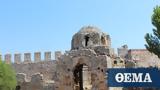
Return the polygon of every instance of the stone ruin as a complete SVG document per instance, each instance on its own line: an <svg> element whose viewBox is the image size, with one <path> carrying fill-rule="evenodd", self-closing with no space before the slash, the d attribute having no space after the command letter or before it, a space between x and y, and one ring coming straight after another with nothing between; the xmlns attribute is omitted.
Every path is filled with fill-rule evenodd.
<svg viewBox="0 0 160 90"><path fill-rule="evenodd" d="M64 52L66 53L61 53L60 51L56 51L55 54L55 59L52 59L52 55L54 55L50 52L45 52L44 55L44 59L41 58L41 52L35 52L34 55L34 60L31 60L31 53L24 53L24 59L22 62L22 54L18 53L14 54L14 60L10 60L12 59L12 55L7 53L4 57L4 59L7 64L11 64L17 74L17 80L18 84L16 88L16 90L122 90L122 87L116 88L109 88L107 85L107 68L118 68L133 67L138 66L138 67L142 66L138 63L144 58L144 62L148 57L158 60L157 57L144 50L138 49L139 50L133 49L128 49L128 45L125 45L120 48L118 48L118 55L114 54L114 50L111 46L111 39L109 35L110 34L103 33L99 28L91 26L86 26L81 28L79 32L78 32L74 35L73 36L71 44L71 50ZM135 60L134 57L139 57L140 60L138 61ZM151 56L147 56L147 58L146 59L144 55L146 54ZM2 58L1 54L0 58ZM148 68L147 64L146 65Z"/></svg>
<svg viewBox="0 0 160 90"><path fill-rule="evenodd" d="M24 53L24 58L22 62L22 54L18 53L14 54L14 62L12 62L11 58L12 60L11 54L8 54L4 55L4 59L7 64L11 64L15 71L16 71L17 75L17 83L18 81L17 89L15 90L54 90L54 78L56 70L56 66L57 60L54 59L53 61L52 57L52 53L50 52L45 52L44 55L44 59L41 59L41 53L39 52L35 52L34 55L34 60L31 60L32 56L31 57L31 53ZM62 52L56 51L55 54L55 58L58 58L61 53Z"/></svg>
<svg viewBox="0 0 160 90"><path fill-rule="evenodd" d="M66 52L62 54L60 51L56 51L55 54L55 59L52 59L52 55L51 52L45 52L44 55L44 60L42 60L41 56L41 52L35 52L34 55L34 60L31 60L32 56L31 57L31 53L24 53L24 57L23 55L24 60L22 62L22 55L19 53L14 54L14 60L10 60L12 59L12 55L7 53L4 57L5 62L8 64L12 64L12 66L15 70L17 74L17 82L18 80L17 90L106 90L107 88L106 77L107 79L106 72L107 68L112 67L111 57L114 57L113 48L111 48L111 40L109 35L105 33L101 32L101 30L96 27L88 26L81 28L81 30L74 35L72 39L71 50Z"/></svg>
<svg viewBox="0 0 160 90"><path fill-rule="evenodd" d="M128 49L128 46L126 45L121 46L123 47L118 48L117 52L118 51L119 58L120 56L124 61L125 59L125 67L146 67L144 68L151 67L155 67L160 68L160 59L154 54L149 52L148 50L144 49Z"/></svg>

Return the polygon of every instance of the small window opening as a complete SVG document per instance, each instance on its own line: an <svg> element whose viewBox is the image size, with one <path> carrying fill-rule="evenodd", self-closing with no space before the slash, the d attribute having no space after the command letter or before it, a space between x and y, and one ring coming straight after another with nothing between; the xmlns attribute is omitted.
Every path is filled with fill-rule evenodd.
<svg viewBox="0 0 160 90"><path fill-rule="evenodd" d="M85 46L88 46L89 36L87 34L85 37Z"/></svg>
<svg viewBox="0 0 160 90"><path fill-rule="evenodd" d="M101 43L104 45L106 45L106 38L103 36L101 36Z"/></svg>
<svg viewBox="0 0 160 90"><path fill-rule="evenodd" d="M123 61L120 61L120 63L123 63Z"/></svg>
<svg viewBox="0 0 160 90"><path fill-rule="evenodd" d="M103 72L103 69L101 69L101 72Z"/></svg>
<svg viewBox="0 0 160 90"><path fill-rule="evenodd" d="M114 64L117 64L117 61L114 61Z"/></svg>

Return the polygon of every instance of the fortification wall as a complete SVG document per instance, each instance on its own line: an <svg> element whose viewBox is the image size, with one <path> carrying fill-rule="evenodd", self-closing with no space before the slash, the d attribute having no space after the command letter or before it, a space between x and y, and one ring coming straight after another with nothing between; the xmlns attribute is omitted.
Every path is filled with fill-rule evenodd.
<svg viewBox="0 0 160 90"><path fill-rule="evenodd" d="M17 53L13 55L13 56L12 58L12 54L5 54L4 57L4 61L8 64L12 64L12 66L16 72L18 75L18 73L22 73L26 74L26 78L27 80L31 80L32 75L36 74L34 73L39 73L43 75L45 81L46 80L53 80L56 70L56 63L58 59L62 54L60 51L56 51L54 54L55 58L54 59L52 58L53 52L52 54L49 50L48 52L44 52L44 59L41 58L41 52L35 52L33 58L34 56L34 60L32 60L32 56L31 55L33 54L29 53L24 53L24 55L20 54L22 53ZM0 55L1 56L0 58L2 58L2 55ZM11 59L13 58L14 60ZM23 57L23 61L22 59Z"/></svg>
<svg viewBox="0 0 160 90"><path fill-rule="evenodd" d="M26 74L26 78L29 80L32 78L30 77L36 73L39 73L43 75L44 76L44 80L52 80L55 72L56 70L56 61L54 60L55 61L51 60L53 61L43 61L35 63L30 63L26 64L22 63L24 64L15 64L17 63L12 64L12 66L16 72L17 73L22 73Z"/></svg>
<svg viewBox="0 0 160 90"><path fill-rule="evenodd" d="M17 73L17 80L18 84L16 88L16 90L55 90L55 84L53 80L48 81L44 80L44 76L43 75L39 73L35 73L35 74L31 76L31 80L27 80L26 76L27 75L23 73L19 73L18 75Z"/></svg>
<svg viewBox="0 0 160 90"><path fill-rule="evenodd" d="M23 55L20 53L16 53L12 55L13 54L8 53L4 55L5 56L0 55L0 59L2 59L8 64L14 63L18 64L22 64L35 63L43 61L45 61L58 60L58 58L62 55L61 51L55 51L53 56L53 53L50 51L46 51L48 52L44 52L44 59L41 58L41 52L34 52L34 60L32 60L32 54L27 52L28 53L24 53ZM53 57L54 55L54 59ZM13 61L12 59L13 57Z"/></svg>
<svg viewBox="0 0 160 90"><path fill-rule="evenodd" d="M148 50L144 49L130 49L128 52L128 59L130 60L134 60L132 61L136 62L136 66L139 67L160 67L160 61L158 57L154 54L149 52Z"/></svg>

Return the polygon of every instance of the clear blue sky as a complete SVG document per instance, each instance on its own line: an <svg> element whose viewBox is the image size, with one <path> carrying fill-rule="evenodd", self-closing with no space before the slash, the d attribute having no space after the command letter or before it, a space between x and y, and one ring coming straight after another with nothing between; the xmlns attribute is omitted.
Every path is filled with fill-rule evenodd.
<svg viewBox="0 0 160 90"><path fill-rule="evenodd" d="M103 32L109 33L112 39L112 47L117 48L124 44L128 44L129 48L145 48L144 46L145 42L144 37L145 33L152 32L151 16L153 11L153 9L156 5L160 5L160 0L0 0L0 50L2 54L9 52L13 53L16 52L20 52L49 51L62 50L62 51L70 49L72 35L78 31L82 26L87 25L94 25L102 29Z"/></svg>

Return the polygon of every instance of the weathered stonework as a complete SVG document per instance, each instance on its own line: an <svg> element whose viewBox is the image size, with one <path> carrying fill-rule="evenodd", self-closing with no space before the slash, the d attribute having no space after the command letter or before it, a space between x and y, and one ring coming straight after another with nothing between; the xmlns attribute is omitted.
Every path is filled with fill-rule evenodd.
<svg viewBox="0 0 160 90"><path fill-rule="evenodd" d="M55 59L52 59L52 54L50 51L46 52L44 52L44 59L41 58L41 52L35 52L34 55L34 60L32 60L31 55L31 53L24 53L24 57L22 57L22 54L18 53L14 54L14 59L15 60L11 60L11 54L6 54L4 58L6 63L11 64L17 74L17 80L18 84L16 90L121 90L124 88L120 87L116 88L110 87L108 87L107 82L107 76L106 72L108 68L114 68L137 67L155 67L153 66L159 67L160 65L159 61L160 61L155 55L150 53L146 50L142 49L128 49L128 45L125 45L120 48L118 48L118 56L114 53L114 49L111 46L111 39L109 35L105 33L101 32L99 28L91 26L85 26L87 27L82 27L79 32L78 32L74 35L73 36L71 44L71 50L64 52L66 53L61 53L60 51L56 51L55 54ZM14 61L14 63L10 62ZM21 59L24 58L24 60Z"/></svg>
<svg viewBox="0 0 160 90"><path fill-rule="evenodd" d="M31 63L31 53L24 53L24 63L27 63L25 64L30 63Z"/></svg>
<svg viewBox="0 0 160 90"><path fill-rule="evenodd" d="M62 55L61 51L56 51L55 54L55 60L58 60L61 56Z"/></svg>
<svg viewBox="0 0 160 90"><path fill-rule="evenodd" d="M74 90L81 90L80 88L84 88L84 90L105 90L107 89L105 81L106 81L105 76L105 70L107 66L107 59L110 58L106 55L102 55L97 56L95 52L93 50L87 49L85 49L80 51L74 50L69 52L71 53L67 53L67 55L63 55L60 60L59 60L57 65L58 71L57 73L59 74L57 78L60 85L59 86L57 90L73 90L72 88L74 87ZM76 74L79 73L83 73L81 72L85 72L85 75L83 75L80 77L77 77ZM81 77L84 77L86 79L88 80L75 81L80 79L82 78ZM71 89L62 89L66 87L67 87ZM87 86L86 84L82 84L82 82L87 83ZM63 86L65 87L60 87ZM83 85L80 85L81 84Z"/></svg>
<svg viewBox="0 0 160 90"><path fill-rule="evenodd" d="M50 61L51 59L51 52L45 52L45 61Z"/></svg>
<svg viewBox="0 0 160 90"><path fill-rule="evenodd" d="M78 32L73 36L72 41L72 45L71 49L76 49L89 48L99 46L105 46L110 47L111 45L111 41L110 36L105 33L101 32L101 30L99 28L90 26L85 26L87 27L82 27L79 32Z"/></svg>
<svg viewBox="0 0 160 90"><path fill-rule="evenodd" d="M111 50L110 43L106 40L111 38L108 37L110 36L107 36L98 29L97 28L88 26L89 27L84 27L77 33L73 36L72 43L72 50L67 52L58 59L57 64L58 71L56 72L57 74L57 80L54 82L58 83L56 84L57 90L107 90L106 76L106 72L105 72L107 67L113 67L110 65L107 66L107 63L111 64L112 62L110 58Z"/></svg>
<svg viewBox="0 0 160 90"><path fill-rule="evenodd" d="M125 57L126 59L126 55L128 54L128 46L127 45L123 45L123 46L117 49L118 53L119 56L124 59Z"/></svg>
<svg viewBox="0 0 160 90"><path fill-rule="evenodd" d="M17 74L18 86L15 88L18 90L55 90L54 87L54 82L53 81L49 83L48 83L44 81L46 79L44 79L42 74L38 73L35 73L35 74L31 76L31 80L27 80L26 77L26 75L22 73L18 73L20 74Z"/></svg>
<svg viewBox="0 0 160 90"><path fill-rule="evenodd" d="M128 51L128 52L126 60L129 61L135 62L135 67L158 67L159 69L160 65L160 60L157 56L152 53L151 53L145 49L131 49L129 50Z"/></svg>
<svg viewBox="0 0 160 90"><path fill-rule="evenodd" d="M17 53L18 54L14 54L14 63L19 64L21 63L21 54Z"/></svg>
<svg viewBox="0 0 160 90"><path fill-rule="evenodd" d="M13 68L15 69L17 73L22 73L26 74L26 78L29 80L30 80L32 75L36 73L39 73L43 75L45 80L52 80L54 75L54 73L56 70L55 71L56 67L55 69L56 65L56 61L52 61L54 60L50 61L43 61L35 63L31 63L27 64L26 63L16 64L17 63L12 64Z"/></svg>
<svg viewBox="0 0 160 90"><path fill-rule="evenodd" d="M8 64L12 63L11 62L11 54L6 54L5 57L5 62Z"/></svg>
<svg viewBox="0 0 160 90"><path fill-rule="evenodd" d="M35 52L34 54L34 58L35 62L40 62L41 58L41 53L39 52Z"/></svg>

